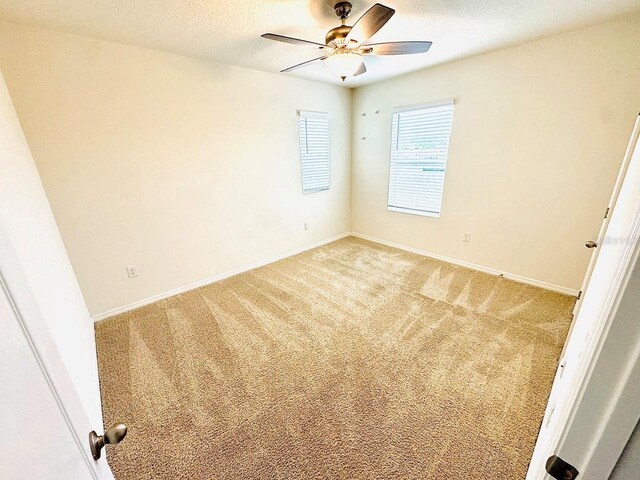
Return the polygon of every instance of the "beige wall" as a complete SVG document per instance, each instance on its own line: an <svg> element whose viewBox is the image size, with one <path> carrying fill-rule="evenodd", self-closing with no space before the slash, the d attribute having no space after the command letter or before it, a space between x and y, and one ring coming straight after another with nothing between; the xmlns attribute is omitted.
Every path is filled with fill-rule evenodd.
<svg viewBox="0 0 640 480"><path fill-rule="evenodd" d="M487 267L574 289L579 287L591 253L583 244L597 233L640 103L640 15L459 61L357 89L353 99L352 204L352 231ZM392 108L452 97L456 99L442 214L438 219L386 211ZM471 243L462 243L463 232L471 232Z"/></svg>
<svg viewBox="0 0 640 480"><path fill-rule="evenodd" d="M89 309L93 315L349 231L350 157L350 91L342 88L137 48L0 22L0 64ZM331 190L307 195L301 194L296 109L327 111L331 116ZM136 263L141 276L132 280L126 277L125 266ZM302 228L305 220L311 226L307 232Z"/></svg>

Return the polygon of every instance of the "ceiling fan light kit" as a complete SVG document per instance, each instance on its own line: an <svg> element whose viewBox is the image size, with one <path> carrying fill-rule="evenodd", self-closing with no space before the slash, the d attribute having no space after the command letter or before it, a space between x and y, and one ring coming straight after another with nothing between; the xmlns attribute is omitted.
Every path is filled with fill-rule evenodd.
<svg viewBox="0 0 640 480"><path fill-rule="evenodd" d="M344 81L349 77L361 75L366 72L364 57L370 55L398 55L424 53L428 51L432 43L425 41L411 41L370 44L365 43L385 25L394 14L395 10L377 3L364 13L352 26L346 25L346 21L352 9L351 3L342 1L335 4L334 11L343 24L330 30L326 35L325 44L270 33L262 34L263 38L291 44L311 46L323 51L324 55L284 69L281 73L297 69L323 60L329 70Z"/></svg>
<svg viewBox="0 0 640 480"><path fill-rule="evenodd" d="M344 81L346 78L354 75L363 63L363 58L361 54L350 52L346 52L342 53L336 54L335 53L326 58L324 61L331 73L339 77Z"/></svg>

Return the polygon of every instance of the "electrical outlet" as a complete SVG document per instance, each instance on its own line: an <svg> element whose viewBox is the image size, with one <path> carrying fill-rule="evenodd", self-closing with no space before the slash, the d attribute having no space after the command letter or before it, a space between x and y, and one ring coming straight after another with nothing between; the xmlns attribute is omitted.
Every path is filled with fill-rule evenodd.
<svg viewBox="0 0 640 480"><path fill-rule="evenodd" d="M466 242L470 242L470 238L471 236L470 232L464 232L463 237L463 241Z"/></svg>
<svg viewBox="0 0 640 480"><path fill-rule="evenodd" d="M304 224L304 230L309 230L309 225L306 221Z"/></svg>
<svg viewBox="0 0 640 480"><path fill-rule="evenodd" d="M138 277L138 273L137 266L135 265L130 265L126 267L127 274L129 278L131 278Z"/></svg>

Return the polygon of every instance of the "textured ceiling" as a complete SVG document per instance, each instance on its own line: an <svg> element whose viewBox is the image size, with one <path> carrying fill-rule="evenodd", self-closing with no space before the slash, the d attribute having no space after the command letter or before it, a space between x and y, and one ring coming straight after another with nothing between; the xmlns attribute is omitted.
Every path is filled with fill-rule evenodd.
<svg viewBox="0 0 640 480"><path fill-rule="evenodd" d="M318 55L314 48L279 43L259 38L262 33L271 32L322 42L327 30L340 24L331 7L338 0L242 0L236 1L196 0L1 0L0 5L0 19L127 44L136 45L271 72L275 72ZM374 41L429 40L435 42L429 53L411 56L367 58L368 73L347 81L346 86L358 86L441 63L596 23L640 9L640 0L380 0L385 4L396 9L396 14L375 37ZM342 82L330 75L325 65L320 63L287 74L337 84ZM352 0L354 8L350 20L354 20L376 1Z"/></svg>

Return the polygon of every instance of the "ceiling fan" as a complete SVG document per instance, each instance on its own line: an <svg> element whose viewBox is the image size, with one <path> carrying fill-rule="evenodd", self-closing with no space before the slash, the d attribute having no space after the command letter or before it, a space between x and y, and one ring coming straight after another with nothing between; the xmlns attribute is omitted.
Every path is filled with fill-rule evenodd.
<svg viewBox="0 0 640 480"><path fill-rule="evenodd" d="M333 6L336 14L343 24L328 31L324 44L271 33L262 34L262 38L298 45L312 46L323 51L324 55L284 69L281 73L288 72L323 60L330 71L344 81L347 77L360 75L366 72L364 57L370 55L398 55L424 53L428 51L433 42L425 41L409 41L378 43L366 43L373 35L381 29L394 14L396 10L377 3L364 13L352 26L346 25L346 21L352 9L352 4L347 1L340 1Z"/></svg>

